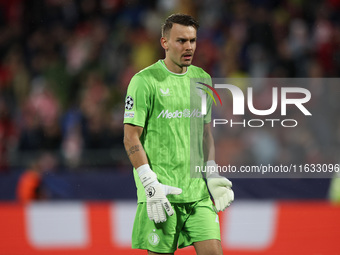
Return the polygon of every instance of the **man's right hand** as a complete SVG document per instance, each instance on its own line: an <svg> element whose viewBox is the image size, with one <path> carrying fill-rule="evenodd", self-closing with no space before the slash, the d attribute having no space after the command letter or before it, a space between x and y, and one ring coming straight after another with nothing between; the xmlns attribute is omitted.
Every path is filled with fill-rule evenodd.
<svg viewBox="0 0 340 255"><path fill-rule="evenodd" d="M145 189L147 200L147 211L149 219L154 221L156 223L165 222L167 218L164 212L164 208L169 216L173 216L174 212L171 205L166 196L170 194L177 195L182 194L182 189L175 187L170 186L159 183L157 179L157 175L153 172L148 164L146 164L141 166L136 169L143 185Z"/></svg>

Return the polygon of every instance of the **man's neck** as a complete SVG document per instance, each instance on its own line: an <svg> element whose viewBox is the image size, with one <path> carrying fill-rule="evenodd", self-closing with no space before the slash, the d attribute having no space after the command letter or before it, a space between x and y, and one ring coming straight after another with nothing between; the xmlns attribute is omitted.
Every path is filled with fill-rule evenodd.
<svg viewBox="0 0 340 255"><path fill-rule="evenodd" d="M186 72L187 70L187 66L181 66L177 65L170 60L166 58L164 60L164 64L165 64L168 70L174 73L181 74Z"/></svg>

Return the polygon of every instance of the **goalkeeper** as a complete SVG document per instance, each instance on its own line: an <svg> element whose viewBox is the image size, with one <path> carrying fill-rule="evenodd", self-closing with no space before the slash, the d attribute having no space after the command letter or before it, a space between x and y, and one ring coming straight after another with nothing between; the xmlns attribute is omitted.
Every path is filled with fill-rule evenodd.
<svg viewBox="0 0 340 255"><path fill-rule="evenodd" d="M193 245L198 254L222 254L219 220L216 212L224 210L234 199L231 181L211 171L206 174L206 181L202 178L192 178L190 168L193 163L205 164L212 170L216 165L214 159L215 155L213 138L210 130L211 112L211 99L207 105L207 114L203 116L201 112L201 101L199 93L193 93L194 89L191 81L198 78L211 83L211 78L205 71L191 64L196 47L198 23L191 16L182 14L175 14L168 17L162 27L161 45L165 51L165 59L159 61L136 74L131 80L128 88L125 103L124 124L124 144L130 160L134 168L134 176L137 188L138 204L133 228L132 241L132 248L148 250L148 254L174 254L175 249ZM214 200L215 206L210 198L209 191ZM199 100L192 100L195 95Z"/></svg>

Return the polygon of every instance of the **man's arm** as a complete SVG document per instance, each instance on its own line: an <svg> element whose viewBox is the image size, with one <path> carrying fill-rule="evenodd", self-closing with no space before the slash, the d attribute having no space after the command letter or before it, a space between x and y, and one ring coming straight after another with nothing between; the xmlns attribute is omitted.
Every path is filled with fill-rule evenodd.
<svg viewBox="0 0 340 255"><path fill-rule="evenodd" d="M222 211L229 206L234 199L234 194L231 188L232 184L228 179L224 177L219 175L217 168L217 164L215 162L215 151L213 135L212 134L210 125L209 123L204 125L203 145L204 155L204 159L206 163L207 167L206 175L207 183L208 188L213 198L215 203L216 211Z"/></svg>
<svg viewBox="0 0 340 255"><path fill-rule="evenodd" d="M204 129L203 142L204 160L206 162L210 160L215 160L215 149L213 136L211 130L210 123L206 123L205 125L204 123Z"/></svg>
<svg viewBox="0 0 340 255"><path fill-rule="evenodd" d="M164 212L164 208L167 213L170 216L174 214L172 207L166 196L170 194L177 195L181 194L182 190L180 188L164 185L158 182L156 173L152 171L149 165L146 153L140 141L140 137L143 131L143 127L136 126L129 124L124 124L124 145L129 158L132 164L135 168L137 172L142 184L145 189L147 200L147 211L149 219L155 221L153 222L158 223L166 221L166 216Z"/></svg>
<svg viewBox="0 0 340 255"><path fill-rule="evenodd" d="M140 141L140 137L143 131L143 127L133 125L129 124L125 124L124 127L124 143L125 149L132 165L137 169L139 167L148 163L147 157L143 147Z"/></svg>

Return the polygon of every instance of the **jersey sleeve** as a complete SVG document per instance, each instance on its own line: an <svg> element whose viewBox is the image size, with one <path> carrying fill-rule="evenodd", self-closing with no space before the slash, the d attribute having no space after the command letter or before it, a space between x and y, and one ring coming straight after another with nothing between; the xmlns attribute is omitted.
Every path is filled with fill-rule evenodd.
<svg viewBox="0 0 340 255"><path fill-rule="evenodd" d="M135 75L131 80L127 90L125 101L124 124L131 124L139 126L144 127L150 106L150 93L148 85L144 79L138 75Z"/></svg>

